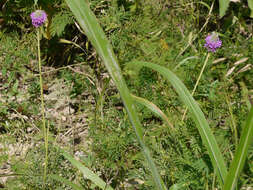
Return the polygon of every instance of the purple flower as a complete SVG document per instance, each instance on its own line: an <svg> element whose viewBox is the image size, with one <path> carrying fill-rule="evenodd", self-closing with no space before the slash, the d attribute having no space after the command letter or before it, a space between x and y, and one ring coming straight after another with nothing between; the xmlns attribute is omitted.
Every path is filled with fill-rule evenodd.
<svg viewBox="0 0 253 190"><path fill-rule="evenodd" d="M220 48L222 44L222 42L219 38L218 34L216 32L212 32L212 34L207 36L205 40L206 42L204 46L205 47L206 47L208 51L215 52L217 48Z"/></svg>
<svg viewBox="0 0 253 190"><path fill-rule="evenodd" d="M44 24L47 18L47 15L45 11L41 10L36 10L36 11L31 13L30 16L31 17L33 26L37 27L35 28L39 27Z"/></svg>

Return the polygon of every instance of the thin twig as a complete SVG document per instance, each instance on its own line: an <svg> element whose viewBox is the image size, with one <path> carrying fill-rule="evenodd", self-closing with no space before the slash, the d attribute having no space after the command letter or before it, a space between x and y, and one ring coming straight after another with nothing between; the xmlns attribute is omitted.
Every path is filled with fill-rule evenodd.
<svg viewBox="0 0 253 190"><path fill-rule="evenodd" d="M41 73L42 75L51 73L52 72L56 72L60 70L69 68L69 67L81 65L86 63L87 62L83 62L79 63L73 64L66 66L62 67L55 69L54 69L47 71ZM39 76L39 74L34 74L34 77Z"/></svg>

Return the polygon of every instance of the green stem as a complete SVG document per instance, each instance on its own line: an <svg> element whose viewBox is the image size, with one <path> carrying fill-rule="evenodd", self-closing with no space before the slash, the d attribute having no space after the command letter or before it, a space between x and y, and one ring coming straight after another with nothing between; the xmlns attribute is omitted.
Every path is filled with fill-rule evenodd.
<svg viewBox="0 0 253 190"><path fill-rule="evenodd" d="M43 95L43 85L42 72L40 49L40 29L38 29L37 32L37 37L38 53L39 71L40 84L41 102L41 109L42 117L43 127L43 131L45 146L45 151L46 151L44 167L43 179L43 183L44 187L46 183L47 169L48 151L48 132L46 127L45 114L44 96Z"/></svg>
<svg viewBox="0 0 253 190"><path fill-rule="evenodd" d="M200 73L198 78L196 82L193 90L191 94L193 96L196 90L200 80L202 76L204 70L207 64L210 54L209 52L206 57L205 61ZM183 121L184 121L186 114L188 110L187 108L186 108L183 115L182 120Z"/></svg>

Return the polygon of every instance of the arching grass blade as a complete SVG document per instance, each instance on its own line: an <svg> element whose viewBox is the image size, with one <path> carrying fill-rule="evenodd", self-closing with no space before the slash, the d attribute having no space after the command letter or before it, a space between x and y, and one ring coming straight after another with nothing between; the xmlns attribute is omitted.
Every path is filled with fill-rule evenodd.
<svg viewBox="0 0 253 190"><path fill-rule="evenodd" d="M79 186L64 178L60 176L56 175L52 175L54 174L47 176L55 180L65 184L66 185L70 186L72 189L77 190L83 190L83 188Z"/></svg>
<svg viewBox="0 0 253 190"><path fill-rule="evenodd" d="M253 1L252 0L248 0L248 7L249 7L251 12L250 13L250 17L253 18Z"/></svg>
<svg viewBox="0 0 253 190"><path fill-rule="evenodd" d="M239 175L243 168L246 158L249 147L252 144L253 140L253 106L251 106L251 110L250 111L241 135L240 141L233 160L230 167L228 175L227 175L223 189L224 190L231 190L235 189Z"/></svg>
<svg viewBox="0 0 253 190"><path fill-rule="evenodd" d="M124 79L121 73L121 70L117 62L116 56L115 56L112 48L103 31L98 23L95 16L87 4L85 0L66 0L67 3L80 25L100 56L103 61L119 92L123 101L133 127L136 133L137 138L142 148L145 157L147 161L151 171L156 187L161 190L168 189L164 185L163 181L162 181L159 173L151 157L150 153L148 149L145 145L143 139L143 134L140 122L131 96Z"/></svg>
<svg viewBox="0 0 253 190"><path fill-rule="evenodd" d="M68 159L71 163L71 164L79 169L87 179L91 180L93 183L99 187L104 190L113 190L113 188L109 185L104 182L99 176L86 167L81 163L75 159L70 155L67 153L63 151L63 153L62 153L66 159Z"/></svg>
<svg viewBox="0 0 253 190"><path fill-rule="evenodd" d="M216 170L221 183L221 185L223 185L227 172L226 166L224 160L224 159L219 148L210 128L205 118L203 113L196 102L193 98L190 93L185 86L177 76L169 70L168 69L153 63L137 61L132 62L127 64L135 64L135 65L148 67L158 72L166 78L173 86L177 92L181 99L188 108L191 113L191 115L195 122L202 139L207 149L212 162L213 166Z"/></svg>
<svg viewBox="0 0 253 190"><path fill-rule="evenodd" d="M160 108L158 107L153 103L143 98L136 96L132 94L130 95L133 97L134 101L135 101L140 104L141 104L147 108L156 115L160 117L167 125L171 127L171 129L174 129L173 125L170 123L168 118Z"/></svg>

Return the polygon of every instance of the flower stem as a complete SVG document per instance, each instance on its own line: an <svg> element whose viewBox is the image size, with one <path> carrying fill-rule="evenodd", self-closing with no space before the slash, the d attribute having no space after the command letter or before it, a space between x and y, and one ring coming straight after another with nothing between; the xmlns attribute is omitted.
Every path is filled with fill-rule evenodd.
<svg viewBox="0 0 253 190"><path fill-rule="evenodd" d="M201 78L204 70L207 64L210 54L209 52L206 57L205 61L200 73L198 78L196 82L193 90L191 94L193 96L195 92ZM184 121L186 114L188 110L188 108L186 108L183 115L182 120L183 121Z"/></svg>
<svg viewBox="0 0 253 190"><path fill-rule="evenodd" d="M48 153L48 131L46 127L45 112L44 98L43 91L43 86L42 71L40 49L40 29L38 29L37 32L37 37L38 53L39 71L40 84L41 106L42 119L43 125L43 133L45 145L45 160L44 165L43 180L43 184L45 188L47 172Z"/></svg>

